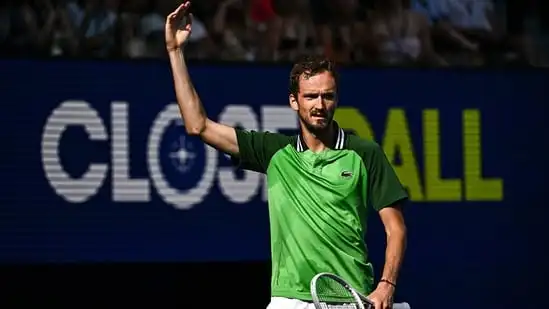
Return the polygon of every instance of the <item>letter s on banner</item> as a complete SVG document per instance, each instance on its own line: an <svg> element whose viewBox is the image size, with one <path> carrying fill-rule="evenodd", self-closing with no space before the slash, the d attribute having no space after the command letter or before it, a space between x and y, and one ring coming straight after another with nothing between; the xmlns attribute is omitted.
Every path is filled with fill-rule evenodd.
<svg viewBox="0 0 549 309"><path fill-rule="evenodd" d="M106 164L90 164L87 170L81 178L77 179L70 176L63 168L60 161L59 152L59 145L62 134L70 125L74 125L83 126L88 135L91 140L107 140L108 138L105 127L101 119L95 110L91 108L87 102L81 101L65 101L57 108L52 113L48 118L43 132L41 148L42 156L42 162L45 174L56 193L69 202L86 202L90 197L95 195L104 182L108 168Z"/></svg>
<svg viewBox="0 0 549 309"><path fill-rule="evenodd" d="M177 104L170 104L158 115L153 124L149 135L147 149L148 147L148 153L147 157L149 172L158 193L165 202L171 204L176 208L182 210L189 209L196 204L201 203L210 190L214 180L218 158L218 154L215 149L205 144L206 150L204 171L197 185L186 192L172 188L164 176L161 170L159 149L160 149L162 138L166 128L174 121L181 121L179 110Z"/></svg>

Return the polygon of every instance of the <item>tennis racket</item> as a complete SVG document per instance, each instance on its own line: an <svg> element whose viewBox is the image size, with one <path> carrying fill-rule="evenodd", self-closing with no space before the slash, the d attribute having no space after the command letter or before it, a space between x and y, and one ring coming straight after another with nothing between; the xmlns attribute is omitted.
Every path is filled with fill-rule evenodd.
<svg viewBox="0 0 549 309"><path fill-rule="evenodd" d="M344 304L357 309L374 309L373 305L366 297L362 295L343 279L336 275L329 273L319 273L313 277L310 284L311 294L314 305L316 309L326 309L331 306L327 304ZM409 303L397 303L393 305L393 309L410 309Z"/></svg>

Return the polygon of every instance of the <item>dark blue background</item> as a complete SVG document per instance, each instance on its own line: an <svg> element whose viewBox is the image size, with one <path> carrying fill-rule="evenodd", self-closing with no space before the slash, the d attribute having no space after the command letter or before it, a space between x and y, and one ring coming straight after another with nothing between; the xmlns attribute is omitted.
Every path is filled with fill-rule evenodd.
<svg viewBox="0 0 549 309"><path fill-rule="evenodd" d="M341 105L357 107L367 115L380 141L389 108L401 107L406 110L418 161L422 167L421 111L432 107L439 110L441 122L443 177L461 178L461 111L468 108L480 109L482 116L483 174L487 177L501 177L504 182L504 202L409 203L405 211L409 232L409 245L399 285L399 298L408 300L418 308L448 308L462 308L464 297L475 301L466 308L511 308L510 302L522 302L528 308L544 304L538 294L548 285L543 279L548 273L546 248L549 241L544 225L549 214L545 202L547 170L546 154L547 73L543 71L423 71L361 68L342 70L340 95ZM251 203L236 205L225 199L215 185L202 203L189 210L178 210L162 201L153 188L153 201L149 203L114 203L111 199L110 175L96 197L83 204L70 204L55 194L45 178L41 163L40 146L43 127L49 114L64 100L85 100L98 111L110 133L110 101L129 101L131 168L132 177L147 178L145 143L152 121L165 106L175 101L170 69L166 63L150 62L120 62L12 60L0 62L2 80L1 147L0 262L194 262L265 261L269 259L268 210L258 195ZM199 65L191 67L191 75L209 115L215 119L227 104L251 105L259 116L261 105L286 105L289 67ZM81 171L89 161L109 162L109 142L89 142L78 129L70 129L62 143L62 157L69 171ZM383 266L384 236L379 219L374 217L369 228L369 245L377 271ZM176 179L177 187L192 187L197 180L189 176ZM220 154L220 164L229 166L227 160ZM201 145L194 138L191 143Z"/></svg>

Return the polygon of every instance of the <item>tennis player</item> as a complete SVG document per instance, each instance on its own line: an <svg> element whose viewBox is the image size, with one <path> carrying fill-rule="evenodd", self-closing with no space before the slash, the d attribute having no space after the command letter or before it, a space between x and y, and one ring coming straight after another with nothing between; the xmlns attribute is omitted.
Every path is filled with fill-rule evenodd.
<svg viewBox="0 0 549 309"><path fill-rule="evenodd" d="M189 12L190 2L185 2L166 18L166 43L173 75L177 99L187 132L201 138L204 142L233 157L241 168L266 174L268 181L268 200L270 216L272 269L270 309L313 308L309 284L314 275L320 272L330 272L342 277L374 303L376 309L390 308L399 270L405 250L406 231L400 205L408 196L378 143L345 133L333 119L338 100L337 74L332 63L326 59L310 57L295 64L291 72L289 92L289 104L299 117L300 133L294 137L276 133L247 131L220 124L208 119L197 93L190 79L184 57L184 44L191 34L192 16ZM378 212L385 227L387 238L386 258L381 280L374 286L374 276L365 242L368 202Z"/></svg>

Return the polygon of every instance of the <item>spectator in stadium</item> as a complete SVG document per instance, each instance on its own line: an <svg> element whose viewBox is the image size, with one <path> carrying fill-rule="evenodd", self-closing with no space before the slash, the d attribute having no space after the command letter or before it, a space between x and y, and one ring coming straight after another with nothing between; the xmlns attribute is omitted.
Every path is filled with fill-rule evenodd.
<svg viewBox="0 0 549 309"><path fill-rule="evenodd" d="M49 0L23 0L19 1L14 1L13 5L6 13L9 17L6 27L10 27L7 36L7 47L11 54L22 56L50 56L51 49L58 13L53 3Z"/></svg>
<svg viewBox="0 0 549 309"><path fill-rule="evenodd" d="M287 61L291 61L301 54L304 54L307 47L308 39L311 38L312 31L309 31L311 28L309 9L309 0L273 0L275 11L281 20L280 42L278 48L278 55L277 59Z"/></svg>
<svg viewBox="0 0 549 309"><path fill-rule="evenodd" d="M549 11L549 1L506 0L505 6L506 24L506 35L508 36L510 44L517 50L521 50L527 63L531 65L543 66L543 49L545 43L548 48L549 44L547 33L543 35L543 31L548 32L543 28L549 24L549 18L545 18L544 15L548 17ZM530 9L537 13L539 25L539 29L527 29L526 24L527 16Z"/></svg>
<svg viewBox="0 0 549 309"><path fill-rule="evenodd" d="M10 25L11 7L11 3L3 2L5 3L0 4L0 46L3 48L0 48L0 54L8 54L6 53L8 52L3 49L7 46L7 41L10 31L11 23Z"/></svg>
<svg viewBox="0 0 549 309"><path fill-rule="evenodd" d="M223 0L218 5L214 14L212 24L212 36L220 52L217 56L225 60L254 60L255 56L251 48L251 34L249 28L249 24L246 15L247 11L242 0ZM190 39L193 38L191 33Z"/></svg>
<svg viewBox="0 0 549 309"><path fill-rule="evenodd" d="M187 57L192 58L234 60L291 61L300 53L325 54L340 62L361 62L365 60L390 65L445 64L440 55L452 64L490 64L499 65L503 63L540 64L542 59L541 46L548 40L542 31L532 31L532 22L524 19L527 9L535 2L541 7L546 1L506 0L507 10L506 24L502 25L494 13L494 0L385 0L201 0L193 4L194 30L187 47ZM162 58L166 56L161 43L166 8L171 8L178 0L12 0L2 2L0 13L0 39L2 54L22 56L46 56L53 55L95 57L145 57ZM541 8L531 6L532 13L537 16ZM548 24L542 19L539 24Z"/></svg>
<svg viewBox="0 0 549 309"><path fill-rule="evenodd" d="M372 60L366 58L368 52L371 52L372 48L372 44L369 40L368 31L368 18L372 13L374 6L374 0L358 0L358 5L355 11L355 16L352 29L353 45L354 45L352 57L353 61L360 63L364 63Z"/></svg>
<svg viewBox="0 0 549 309"><path fill-rule="evenodd" d="M492 0L484 0L480 1L474 0L438 0L433 2L436 11L439 16L447 20L457 29L467 34L475 35L479 37L490 37L496 35L496 31L494 21L494 6Z"/></svg>
<svg viewBox="0 0 549 309"><path fill-rule="evenodd" d="M133 1L124 2L119 11L116 30L116 50L114 54L121 57L140 58L162 58L166 57L164 46L164 30L165 16L174 4L175 0L131 0ZM189 40L189 53L194 50L193 56L200 58L213 58L212 52L213 48L196 50L198 45L209 38L205 27L201 21L196 18L193 22L196 28L192 35L192 40Z"/></svg>
<svg viewBox="0 0 549 309"><path fill-rule="evenodd" d="M496 14L494 8L494 4L492 0L485 0L481 1L473 0L439 0L434 3L438 16L444 21L448 23L455 29L469 40L477 44L479 50L482 55L482 64L489 64L500 63L504 60L502 56L513 49L508 37L505 32L505 28L503 24Z"/></svg>
<svg viewBox="0 0 549 309"><path fill-rule="evenodd" d="M118 14L115 37L115 47L114 56L125 58L127 57L134 58L145 57L147 52L145 41L141 36L140 30L140 19L148 12L150 0L133 0L131 1L125 1L121 3Z"/></svg>
<svg viewBox="0 0 549 309"><path fill-rule="evenodd" d="M445 65L446 63L434 50L432 46L429 23L427 18L421 14L406 7L402 0L377 0L375 3L375 10L369 15L369 41L372 46L372 50L371 55L376 63L384 65L397 65L401 66L416 65L430 65L434 66Z"/></svg>
<svg viewBox="0 0 549 309"><path fill-rule="evenodd" d="M100 57L105 57L109 56L113 53L115 45L115 33L117 21L119 0L82 0L78 1L72 1L67 4L68 16L73 27L79 43L79 54L83 56Z"/></svg>
<svg viewBox="0 0 549 309"><path fill-rule="evenodd" d="M318 51L341 62L348 62L351 58L352 52L357 44L351 38L353 29L355 28L356 12L359 8L359 3L355 0L310 0L311 15L316 31L316 43Z"/></svg>
<svg viewBox="0 0 549 309"><path fill-rule="evenodd" d="M168 11L163 8L170 5L174 2L173 1L160 0L156 1L149 1L147 12L139 19L139 34L145 43L146 47L145 56L155 58L161 58L165 57L165 53L162 47L164 32L164 23L165 19L164 17ZM200 21L195 21L199 26L197 26L199 35L200 30Z"/></svg>
<svg viewBox="0 0 549 309"><path fill-rule="evenodd" d="M440 16L436 6L438 0L411 0L411 7L412 10L424 15L427 19L431 29L431 33L434 49L436 52L444 56L445 60L449 60L451 61L457 58L474 58L478 53L479 48L478 44L470 40L460 32L454 28L452 24L448 22Z"/></svg>
<svg viewBox="0 0 549 309"><path fill-rule="evenodd" d="M283 22L283 19L275 11L273 0L250 0L249 14L250 20L250 24L254 46L256 58L261 61L271 61L277 59L277 52L280 45Z"/></svg>
<svg viewBox="0 0 549 309"><path fill-rule="evenodd" d="M354 28L356 23L355 23L357 16L357 11L360 7L360 4L358 0L339 0L331 3L336 6L334 8L334 17L336 24L336 34L334 44L334 59L340 62L347 63L353 60L355 56L354 50L356 49L357 45L353 37Z"/></svg>
<svg viewBox="0 0 549 309"><path fill-rule="evenodd" d="M470 40L458 31L448 22L440 16L435 4L438 0L411 0L411 7L412 10L422 14L428 19L431 30L431 34L435 48L435 50L439 50L439 42L450 41L457 45L462 50L473 52L478 52L478 45Z"/></svg>

